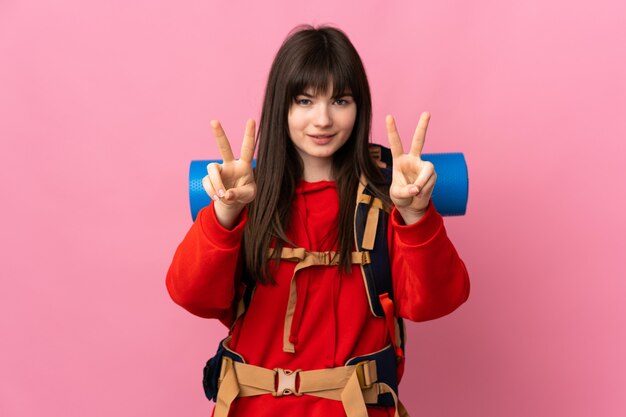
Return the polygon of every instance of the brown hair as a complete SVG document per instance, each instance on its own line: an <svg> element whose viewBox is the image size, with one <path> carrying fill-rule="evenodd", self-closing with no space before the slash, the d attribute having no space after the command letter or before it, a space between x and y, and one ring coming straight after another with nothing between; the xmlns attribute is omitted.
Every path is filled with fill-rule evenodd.
<svg viewBox="0 0 626 417"><path fill-rule="evenodd" d="M312 88L315 94L331 89L333 96L338 97L346 93L352 95L357 107L356 119L350 138L333 156L332 170L337 186L340 210L337 221L338 233L338 250L340 254L340 268L347 273L351 267L351 253L354 243L354 215L359 178L364 175L373 194L389 203L388 188L384 186L384 178L369 154L369 140L371 124L371 96L365 71L361 59L349 39L341 30L331 27L300 26L294 29L283 43L274 59L267 82L257 141L258 156L255 173L257 188L256 199L249 205L249 217L244 234L244 247L247 270L255 281L266 283L275 282L267 266L267 255L271 242L275 244L274 258L278 263L281 249L286 244L291 244L285 233L290 216L290 210L296 185L303 173L302 162L289 136L288 113L294 99L308 88Z"/></svg>

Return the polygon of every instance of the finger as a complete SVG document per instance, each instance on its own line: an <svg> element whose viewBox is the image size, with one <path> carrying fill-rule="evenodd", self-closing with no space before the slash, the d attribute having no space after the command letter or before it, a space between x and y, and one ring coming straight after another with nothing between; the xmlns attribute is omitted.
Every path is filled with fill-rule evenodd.
<svg viewBox="0 0 626 417"><path fill-rule="evenodd" d="M246 124L246 127L242 144L240 159L246 162L251 163L254 155L255 145L255 122L253 119L249 119Z"/></svg>
<svg viewBox="0 0 626 417"><path fill-rule="evenodd" d="M211 184L219 197L224 197L226 189L223 184L221 176L221 166L217 163L210 163L207 167L208 176Z"/></svg>
<svg viewBox="0 0 626 417"><path fill-rule="evenodd" d="M234 156L229 142L221 125L218 120L212 120L210 124L217 143L218 149L221 155L224 162L229 162L234 160Z"/></svg>
<svg viewBox="0 0 626 417"><path fill-rule="evenodd" d="M223 200L228 203L233 202L239 202L247 204L253 201L255 197L256 193L256 189L253 185L249 184L240 187L229 189L226 194Z"/></svg>
<svg viewBox="0 0 626 417"><path fill-rule="evenodd" d="M417 187L413 184L409 184L407 185L399 185L393 186L390 190L390 195L393 195L397 199L410 199L416 195L417 195L419 191Z"/></svg>
<svg viewBox="0 0 626 417"><path fill-rule="evenodd" d="M423 192L424 195L431 194L431 196L434 189L437 177L436 173L434 173L428 180L424 185L420 191L422 194Z"/></svg>
<svg viewBox="0 0 626 417"><path fill-rule="evenodd" d="M387 114L386 119L386 124L388 139L393 158L400 157L404 153L401 140L397 131L396 125L393 116Z"/></svg>
<svg viewBox="0 0 626 417"><path fill-rule="evenodd" d="M432 197L432 193L433 193L436 181L437 175L436 177L436 173L432 174L427 181L419 191L419 192L416 197L421 198L423 198L427 196Z"/></svg>
<svg viewBox="0 0 626 417"><path fill-rule="evenodd" d="M219 198L215 190L211 184L210 180L208 176L206 176L202 178L202 184L204 189L210 198L214 200L218 200Z"/></svg>
<svg viewBox="0 0 626 417"><path fill-rule="evenodd" d="M425 138L428 125L430 118L430 113L426 112L422 113L414 134L411 147L410 154L414 156L421 157L421 153L425 142Z"/></svg>
<svg viewBox="0 0 626 417"><path fill-rule="evenodd" d="M427 183L432 179L436 179L436 175L435 171L434 166L431 162L424 162L416 179L413 183L420 191L424 189Z"/></svg>

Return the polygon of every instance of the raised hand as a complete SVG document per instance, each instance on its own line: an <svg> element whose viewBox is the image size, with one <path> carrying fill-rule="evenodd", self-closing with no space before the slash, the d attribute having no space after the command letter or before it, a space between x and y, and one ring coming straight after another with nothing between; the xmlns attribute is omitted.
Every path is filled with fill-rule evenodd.
<svg viewBox="0 0 626 417"><path fill-rule="evenodd" d="M386 117L386 126L393 159L393 170L392 183L390 189L390 198L407 224L414 223L424 215L428 206L435 184L437 176L432 163L421 159L421 153L424 145L426 133L430 117L428 112L422 113L413 137L410 152L405 155L401 140L397 131L394 118L390 115Z"/></svg>
<svg viewBox="0 0 626 417"><path fill-rule="evenodd" d="M207 166L208 175L203 178L202 183L205 190L214 201L216 214L221 224L226 227L230 227L243 208L249 203L253 201L256 195L256 185L253 174L252 163L255 146L255 123L253 119L247 121L239 160L235 159L229 142L222 127L218 121L212 120L211 125L223 163L212 163Z"/></svg>

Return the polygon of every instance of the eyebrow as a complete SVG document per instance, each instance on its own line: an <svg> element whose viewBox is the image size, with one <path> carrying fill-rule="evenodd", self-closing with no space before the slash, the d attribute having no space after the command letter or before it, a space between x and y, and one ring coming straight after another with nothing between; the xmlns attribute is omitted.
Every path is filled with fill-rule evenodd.
<svg viewBox="0 0 626 417"><path fill-rule="evenodd" d="M345 97L349 96L352 97L352 93L350 92L345 92L344 94L336 95L332 96L332 98L336 98ZM307 93L305 92L303 92L297 95L298 96L303 96L307 98L315 98L315 96Z"/></svg>

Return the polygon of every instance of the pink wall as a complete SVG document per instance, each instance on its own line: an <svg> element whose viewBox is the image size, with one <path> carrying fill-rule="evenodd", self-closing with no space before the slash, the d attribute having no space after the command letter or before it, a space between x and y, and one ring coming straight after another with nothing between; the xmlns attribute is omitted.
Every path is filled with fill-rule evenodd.
<svg viewBox="0 0 626 417"><path fill-rule="evenodd" d="M227 1L0 1L0 114L2 210L2 290L0 294L0 416L204 416L211 409L200 388L200 368L226 329L186 313L168 299L163 280L175 248L190 224L186 190L188 161L217 156L207 121L219 117L238 146L246 117L258 118L264 83L273 54L288 31L298 23L334 23L346 30L363 56L374 93L374 136L384 143L383 115L395 114L406 146L421 110L433 113L425 152L464 151L470 167L470 200L466 217L447 219L448 231L468 266L473 281L470 301L451 316L433 322L409 325L409 363L401 394L413 416L621 416L626 414L626 321L624 268L626 100L626 8L622 0L588 2L563 0L394 2L372 1L277 1L247 6Z"/></svg>

